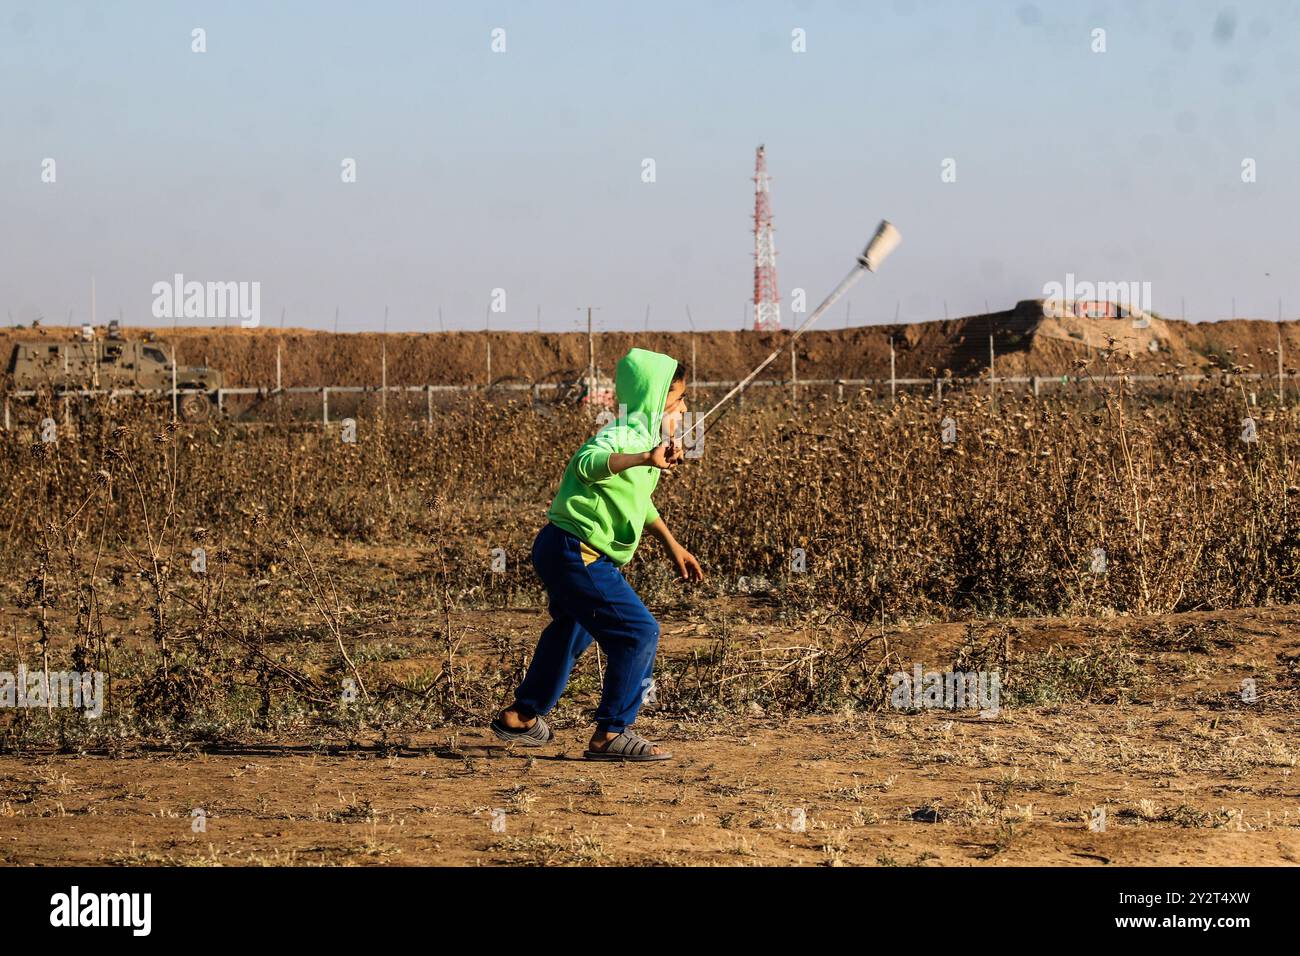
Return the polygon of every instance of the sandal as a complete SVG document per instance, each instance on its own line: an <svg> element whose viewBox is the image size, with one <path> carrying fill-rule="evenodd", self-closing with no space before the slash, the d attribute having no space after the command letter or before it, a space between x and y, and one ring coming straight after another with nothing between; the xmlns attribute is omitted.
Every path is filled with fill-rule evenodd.
<svg viewBox="0 0 1300 956"><path fill-rule="evenodd" d="M672 757L671 753L653 754L654 744L633 732L625 731L608 742L603 750L597 751L588 749L584 754L584 759L595 760L636 762L644 762L668 760Z"/></svg>
<svg viewBox="0 0 1300 956"><path fill-rule="evenodd" d="M500 713L490 724L491 731L499 738L505 741L532 747L548 744L554 739L554 732L540 715L536 717L535 722L529 727L522 729L515 729L507 727L501 720Z"/></svg>

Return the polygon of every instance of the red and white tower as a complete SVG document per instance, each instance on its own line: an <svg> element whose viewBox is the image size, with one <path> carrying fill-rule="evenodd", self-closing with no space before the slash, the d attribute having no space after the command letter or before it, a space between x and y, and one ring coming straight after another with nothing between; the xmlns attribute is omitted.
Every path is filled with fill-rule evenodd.
<svg viewBox="0 0 1300 956"><path fill-rule="evenodd" d="M770 201L770 179L766 170L765 146L759 145L756 150L754 229L754 329L760 331L775 331L780 329L780 311L776 269L776 251Z"/></svg>

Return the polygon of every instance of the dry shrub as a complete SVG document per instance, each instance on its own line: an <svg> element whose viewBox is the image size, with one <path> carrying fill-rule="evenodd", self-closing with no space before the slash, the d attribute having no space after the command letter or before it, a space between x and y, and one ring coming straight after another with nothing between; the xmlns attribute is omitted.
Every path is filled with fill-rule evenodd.
<svg viewBox="0 0 1300 956"><path fill-rule="evenodd" d="M211 704L214 682L249 687L269 720L272 694L293 696L322 715L337 705L337 683L353 675L374 720L399 722L402 702L427 719L459 720L490 707L523 666L517 647L474 671L458 659L454 607L535 604L543 597L527 556L568 457L595 428L590 411L469 398L441 411L435 424L361 417L355 445L342 441L337 426L170 425L159 408L91 406L47 444L28 425L0 434L0 539L14 597L37 623L39 652L49 652L51 621L81 666L107 667L114 648L105 636L103 593L109 583L148 609L153 658L141 676L141 705L164 716L189 718ZM662 480L655 501L677 536L702 562L716 591L739 591L741 579L766 582L763 601L794 619L835 608L859 626L904 618L966 619L974 615L1149 613L1295 602L1300 598L1300 497L1294 408L1250 406L1239 388L1214 384L1155 397L1096 386L1049 398L947 390L942 401L906 394L890 405L867 396L736 408L708 435L704 453ZM858 640L825 640L814 631L798 647L743 646L724 634L709 652L667 664L659 685L666 706L685 714L750 706L786 711L878 706L887 654L864 630ZM349 654L352 629L322 562L348 544L407 545L428 555L430 599L447 614L439 638L443 664L419 683L370 690ZM289 661L269 641L263 588L283 581L314 597L319 638L337 651L322 670ZM1040 661L1020 689L1025 700L1051 699L1060 688L1125 685L1133 680L1122 656ZM658 605L700 593L675 586L663 561L640 557L627 568L633 584ZM197 590L187 573L195 546L209 548L213 567ZM1242 417L1256 418L1259 441L1241 441ZM490 571L489 549L507 552L506 573ZM956 422L955 441L942 441L943 419ZM36 415L56 413L46 396Z"/></svg>

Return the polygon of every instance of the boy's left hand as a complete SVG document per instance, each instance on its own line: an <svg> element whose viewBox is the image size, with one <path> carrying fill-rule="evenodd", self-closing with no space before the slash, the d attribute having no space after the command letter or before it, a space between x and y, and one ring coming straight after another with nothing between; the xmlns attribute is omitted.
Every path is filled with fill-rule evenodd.
<svg viewBox="0 0 1300 956"><path fill-rule="evenodd" d="M680 577L685 580L693 580L702 581L704 576L701 568L696 558L689 551L679 548L672 552L671 556Z"/></svg>

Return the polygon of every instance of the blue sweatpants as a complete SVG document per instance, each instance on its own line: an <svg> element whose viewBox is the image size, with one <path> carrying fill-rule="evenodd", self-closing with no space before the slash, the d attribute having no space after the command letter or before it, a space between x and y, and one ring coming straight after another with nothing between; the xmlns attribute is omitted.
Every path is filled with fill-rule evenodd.
<svg viewBox="0 0 1300 956"><path fill-rule="evenodd" d="M660 626L611 559L605 556L585 565L577 537L549 522L537 535L532 550L532 561L548 592L551 621L541 635L524 680L516 691L515 704L525 716L544 715L554 708L567 685L573 666L594 639L607 657L607 663L601 699L595 715L597 730L620 733L633 723L651 682Z"/></svg>

